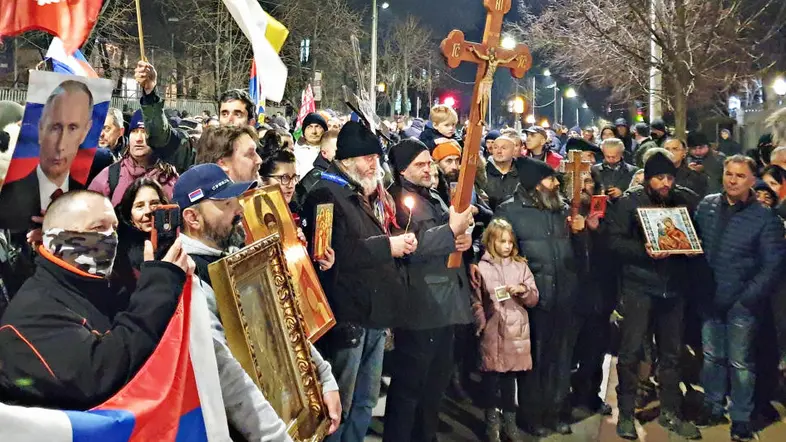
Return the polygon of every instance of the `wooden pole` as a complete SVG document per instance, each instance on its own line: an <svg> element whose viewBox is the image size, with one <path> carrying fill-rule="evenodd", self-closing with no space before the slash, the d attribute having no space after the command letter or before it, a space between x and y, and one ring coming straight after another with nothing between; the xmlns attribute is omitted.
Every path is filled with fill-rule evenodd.
<svg viewBox="0 0 786 442"><path fill-rule="evenodd" d="M141 14L141 9L140 0L135 0L136 11L138 30L139 43L141 60L147 62L147 59L145 55L144 38L142 21Z"/></svg>

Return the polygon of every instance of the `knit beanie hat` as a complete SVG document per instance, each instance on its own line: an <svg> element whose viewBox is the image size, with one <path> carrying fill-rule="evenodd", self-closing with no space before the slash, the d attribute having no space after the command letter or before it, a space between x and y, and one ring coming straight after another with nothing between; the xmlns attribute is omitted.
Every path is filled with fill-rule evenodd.
<svg viewBox="0 0 786 442"><path fill-rule="evenodd" d="M310 124L317 124L321 126L325 132L328 128L327 123L324 117L318 113L312 112L305 116L302 126L305 130Z"/></svg>
<svg viewBox="0 0 786 442"><path fill-rule="evenodd" d="M649 180L653 177L660 175L667 175L676 176L677 169L673 162L664 154L660 152L657 152L649 158L645 164L645 180Z"/></svg>
<svg viewBox="0 0 786 442"><path fill-rule="evenodd" d="M666 127L665 122L661 119L656 119L652 121L650 126L651 130L658 130L662 132L666 132Z"/></svg>
<svg viewBox="0 0 786 442"><path fill-rule="evenodd" d="M415 139L405 139L391 148L388 156L389 156L390 163L394 171L394 176L396 177L409 166L418 155L424 151L429 151L426 145L420 141Z"/></svg>
<svg viewBox="0 0 786 442"><path fill-rule="evenodd" d="M370 130L360 123L352 121L348 121L342 128L337 137L337 149L335 159L341 160L375 154L382 156L383 154L382 148L378 139Z"/></svg>
<svg viewBox="0 0 786 442"><path fill-rule="evenodd" d="M438 162L450 156L461 156L461 149L458 143L454 140L449 140L448 142L437 145L432 153L432 157L434 161Z"/></svg>
<svg viewBox="0 0 786 442"><path fill-rule="evenodd" d="M520 184L526 190L532 190L544 179L555 175L558 173L550 166L542 161L526 157L519 157L515 162Z"/></svg>
<svg viewBox="0 0 786 442"><path fill-rule="evenodd" d="M485 140L495 140L501 136L501 132L498 130L490 130L485 137Z"/></svg>

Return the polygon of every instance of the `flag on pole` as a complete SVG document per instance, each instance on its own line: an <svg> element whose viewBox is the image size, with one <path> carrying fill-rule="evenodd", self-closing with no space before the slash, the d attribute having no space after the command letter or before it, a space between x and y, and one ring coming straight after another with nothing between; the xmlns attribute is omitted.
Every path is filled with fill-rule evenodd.
<svg viewBox="0 0 786 442"><path fill-rule="evenodd" d="M251 99L255 104L257 109L257 120L260 124L264 122L265 109L264 108L265 104L264 93L262 89L262 83L257 75L255 60L252 60L251 65L251 69L249 85L249 92Z"/></svg>
<svg viewBox="0 0 786 442"><path fill-rule="evenodd" d="M58 37L54 37L46 54L46 58L52 61L54 72L93 78L98 78L98 75L90 65L80 50L77 49L72 55L68 55L66 51L62 40Z"/></svg>
<svg viewBox="0 0 786 442"><path fill-rule="evenodd" d="M257 76L263 98L279 103L283 98L288 73L286 67L280 58L275 48L269 39L268 30L272 17L266 14L257 0L223 0L226 7L252 45ZM281 36L281 27L288 33L282 25L277 31L275 26L270 26L270 33L275 36L274 41L283 43Z"/></svg>
<svg viewBox="0 0 786 442"><path fill-rule="evenodd" d="M305 118L309 113L316 112L316 105L312 88L310 83L302 93L301 98L301 106L299 111L295 130L292 137L297 141L302 136L303 132L302 124Z"/></svg>
<svg viewBox="0 0 786 442"><path fill-rule="evenodd" d="M249 85L249 92L251 97L257 108L258 122L263 124L265 111L265 94L263 88L263 81L257 74L256 63L252 59L251 66L251 71ZM288 29L282 24L264 11L263 12L266 18L265 29L265 37L276 52L279 54L289 33Z"/></svg>
<svg viewBox="0 0 786 442"><path fill-rule="evenodd" d="M21 0L17 1L5 0L2 3L2 13L0 13L0 37L17 35L29 30L39 30L47 32L61 38L64 45L65 52L70 55L79 48L88 36L97 19L102 7L102 0Z"/></svg>
<svg viewBox="0 0 786 442"><path fill-rule="evenodd" d="M106 442L177 442L181 441L214 442L230 440L219 383L217 368L209 324L209 315L205 297L191 297L191 278L187 278L178 306L158 346L134 378L108 401L88 411L67 411L4 405L0 403L0 440L20 442L48 441L53 442L101 441Z"/></svg>

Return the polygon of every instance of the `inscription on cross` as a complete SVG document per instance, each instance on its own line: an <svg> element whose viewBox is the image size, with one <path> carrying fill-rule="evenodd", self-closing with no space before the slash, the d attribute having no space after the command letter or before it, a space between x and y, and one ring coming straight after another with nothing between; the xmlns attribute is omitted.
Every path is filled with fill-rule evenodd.
<svg viewBox="0 0 786 442"><path fill-rule="evenodd" d="M532 59L528 47L522 43L512 50L500 48L501 33L504 15L510 11L512 0L484 0L483 4L487 12L485 28L482 43L467 42L462 31L452 30L440 46L449 68L457 68L463 61L478 64L470 111L468 133L466 134L457 189L451 204L460 212L466 210L470 203L474 185L484 119L491 95L494 75L499 67L509 68L514 78L522 78L532 65ZM448 268L456 268L461 265L461 254L457 252L451 255L448 261Z"/></svg>
<svg viewBox="0 0 786 442"><path fill-rule="evenodd" d="M585 177L590 174L592 163L588 161L583 161L581 157L582 152L578 150L572 150L568 152L568 160L563 160L560 166L560 171L565 173L567 185L571 192L571 215L574 219L579 213L581 202L581 193Z"/></svg>

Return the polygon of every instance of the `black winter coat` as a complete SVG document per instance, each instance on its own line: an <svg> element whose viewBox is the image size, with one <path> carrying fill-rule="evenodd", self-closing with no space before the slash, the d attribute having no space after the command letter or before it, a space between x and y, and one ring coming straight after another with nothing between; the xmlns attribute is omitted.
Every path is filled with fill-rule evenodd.
<svg viewBox="0 0 786 442"><path fill-rule="evenodd" d="M721 153L710 152L704 158L698 159L691 156L688 156L685 161L689 164L692 162L700 163L705 169L699 174L707 176L707 194L719 193L723 191L723 186L722 181L723 177L724 163L726 156Z"/></svg>
<svg viewBox="0 0 786 442"><path fill-rule="evenodd" d="M404 281L397 262L392 256L389 239L385 229L375 215L371 205L366 204L357 184L351 183L334 162L326 172L347 183L339 183L323 178L312 189L307 196L301 214L307 222L305 237L312 237L316 206L320 204L334 203L334 215L332 244L336 257L334 267L321 275L321 281L329 302L338 322L345 322L372 328L386 328L401 325L402 314L407 304L401 301L406 292Z"/></svg>
<svg viewBox="0 0 786 442"><path fill-rule="evenodd" d="M692 278L691 269L695 264L696 259L678 255L659 260L652 259L645 251L646 240L637 210L638 208L659 207L653 200L643 186L635 186L630 189L614 204L609 206L606 218L609 249L617 255L622 263L622 292L646 295L662 298L669 298L684 295L688 287L688 281ZM676 185L672 192L672 198L667 204L660 207L687 207L690 213L694 212L699 200L698 196L689 189Z"/></svg>
<svg viewBox="0 0 786 442"><path fill-rule="evenodd" d="M428 147L431 153L436 147L435 139L444 138L453 139L461 145L463 145L462 141L457 132L453 137L447 137L439 132L433 127L432 123L429 122L420 134L418 139L422 142Z"/></svg>
<svg viewBox="0 0 786 442"><path fill-rule="evenodd" d="M487 181L484 190L489 198L489 205L492 211L496 211L501 204L513 196L519 183L518 171L514 162L507 174L503 174L494 164L491 159L486 163Z"/></svg>
<svg viewBox="0 0 786 442"><path fill-rule="evenodd" d="M537 207L531 197L518 190L513 197L501 205L496 212L496 217L505 219L512 224L520 252L528 261L529 266L534 275L539 292L539 300L536 308L547 311L573 309L575 293L577 287L577 266L574 253L573 240L567 221L569 210L567 204L561 211L555 212L544 210Z"/></svg>
<svg viewBox="0 0 786 442"><path fill-rule="evenodd" d="M402 178L401 183L393 186L390 192L397 204L397 219L399 226L405 227L409 221L409 231L417 236L418 246L416 252L404 258L409 294L412 304L408 310L404 328L413 329L428 329L460 324L468 324L472 321L469 286L465 266L454 269L447 268L447 260L450 254L456 251L454 235L449 226L449 210L437 193L429 189L413 185ZM410 222L408 209L403 204L403 200L408 196L414 197L415 202Z"/></svg>
<svg viewBox="0 0 786 442"><path fill-rule="evenodd" d="M689 168L686 163L687 157L678 169L675 178L675 184L692 190L699 198L703 198L707 194L709 183L708 177L706 174L697 172Z"/></svg>
<svg viewBox="0 0 786 442"><path fill-rule="evenodd" d="M107 280L77 274L46 258L38 257L36 273L25 283L9 305L0 323L0 360L4 361L0 375L0 397L23 405L55 408L85 410L101 404L131 380L157 346L175 310L185 282L186 274L171 263L149 262L142 264L136 291L130 295L130 303L126 309L118 309L117 295L110 291ZM28 387L18 382L26 379L32 381Z"/></svg>
<svg viewBox="0 0 786 442"><path fill-rule="evenodd" d="M781 275L782 267L786 258L786 240L784 236L784 226L779 218L771 209L763 207L756 201L755 194L750 195L747 202L729 206L728 201L723 194L708 195L700 204L695 215L697 232L702 242L705 256L714 277L714 292L711 300L716 310L727 311L735 302L739 301L748 308L755 308L760 300L770 295Z"/></svg>
<svg viewBox="0 0 786 442"><path fill-rule="evenodd" d="M615 186L623 192L628 188L635 173L638 169L630 163L621 162L615 169L604 162L591 166L591 175L598 191L605 190Z"/></svg>
<svg viewBox="0 0 786 442"><path fill-rule="evenodd" d="M314 167L305 175L307 176L301 178L296 187L295 196L293 199L296 209L294 212L299 212L299 209L303 204L307 195L310 191L321 179L321 174L327 170L330 164L320 153L315 160L313 164Z"/></svg>

